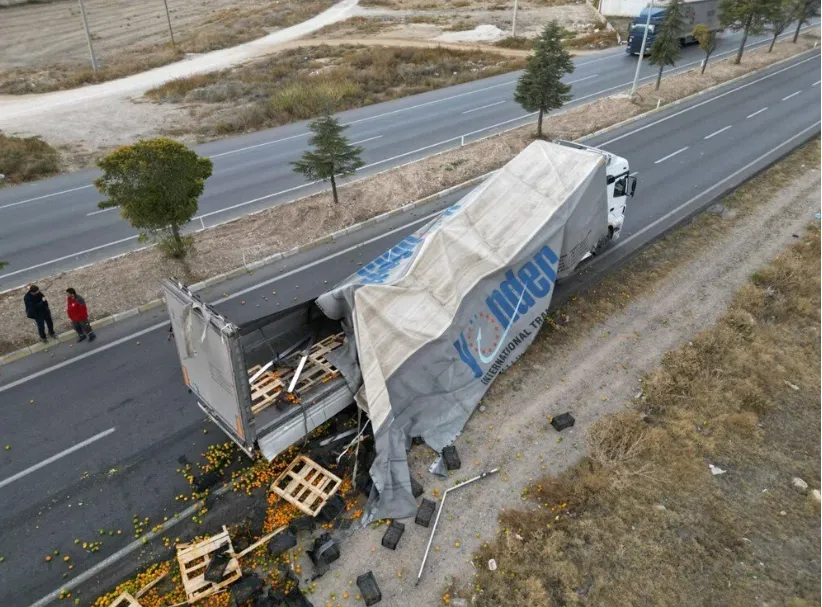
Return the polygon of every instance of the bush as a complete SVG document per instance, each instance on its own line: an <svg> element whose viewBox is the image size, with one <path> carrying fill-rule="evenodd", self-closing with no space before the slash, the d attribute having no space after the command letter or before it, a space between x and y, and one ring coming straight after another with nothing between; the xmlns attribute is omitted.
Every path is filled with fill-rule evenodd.
<svg viewBox="0 0 822 607"><path fill-rule="evenodd" d="M5 181L9 183L17 183L35 180L56 174L61 170L61 158L59 152L39 137L22 137L8 136L0 133L0 171L5 177Z"/></svg>
<svg viewBox="0 0 822 607"><path fill-rule="evenodd" d="M509 36L494 43L496 46L504 48L522 50L531 50L533 47L533 40L522 36Z"/></svg>

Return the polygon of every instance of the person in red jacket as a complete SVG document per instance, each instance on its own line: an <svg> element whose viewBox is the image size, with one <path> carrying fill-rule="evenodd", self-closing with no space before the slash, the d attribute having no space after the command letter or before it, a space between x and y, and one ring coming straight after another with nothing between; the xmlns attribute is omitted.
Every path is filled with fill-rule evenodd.
<svg viewBox="0 0 822 607"><path fill-rule="evenodd" d="M67 298L67 315L71 322L74 329L78 334L78 342L84 341L87 337L90 342L97 338L88 319L88 314L87 307L83 298L77 294L74 288L66 288Z"/></svg>

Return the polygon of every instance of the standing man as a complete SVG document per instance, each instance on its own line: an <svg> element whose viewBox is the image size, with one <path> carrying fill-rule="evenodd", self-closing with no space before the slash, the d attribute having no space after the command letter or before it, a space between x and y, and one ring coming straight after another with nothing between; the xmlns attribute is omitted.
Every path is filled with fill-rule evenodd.
<svg viewBox="0 0 822 607"><path fill-rule="evenodd" d="M74 329L78 334L77 343L82 342L88 337L89 342L93 341L97 338L89 322L87 307L83 298L77 294L74 288L66 288L67 298L67 315L71 322Z"/></svg>
<svg viewBox="0 0 822 607"><path fill-rule="evenodd" d="M38 332L41 340L45 343L47 342L46 331L46 326L48 329L48 335L54 339L57 339L54 329L52 317L50 311L49 305L44 295L36 285L31 285L28 291L24 296L24 303L27 317L35 321L37 326Z"/></svg>

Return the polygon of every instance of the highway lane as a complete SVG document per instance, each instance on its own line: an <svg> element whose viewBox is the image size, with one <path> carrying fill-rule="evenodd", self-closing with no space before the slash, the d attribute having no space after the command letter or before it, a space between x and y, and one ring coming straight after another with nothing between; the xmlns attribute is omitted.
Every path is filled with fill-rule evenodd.
<svg viewBox="0 0 822 607"><path fill-rule="evenodd" d="M0 604L25 605L61 584L64 569L43 563L43 555L55 549L71 552L76 564L74 575L128 542L132 515L150 516L153 523L184 507L173 500L186 486L174 470L181 455L192 459L211 442L222 439L215 428L208 426L181 385L177 358L163 331L153 331L106 350L105 356L93 355L5 391L0 385L4 422L0 443L12 443L13 449L0 457L0 554L7 558L0 584ZM645 228L734 173L757 170L755 160L802 132L807 137L819 132L819 54L813 54L728 88L684 103L592 141L628 158L641 179L637 196L631 203L619 248L632 250L667 225L642 233ZM219 304L228 317L241 320L290 301L294 292L307 299L339 279L401 238L407 230L401 230L324 262L318 259L305 271L290 262L273 268L275 282ZM3 487L2 481L113 427L116 431ZM73 549L73 538L89 539L101 530L122 530L126 536L105 536L102 552L89 556ZM97 349L126 333L159 321L161 314L134 319L133 325L102 330ZM224 290L234 294L269 276L263 271L205 294L212 301ZM13 376L15 367L44 369L50 362L47 357L32 357L4 373Z"/></svg>
<svg viewBox="0 0 822 607"><path fill-rule="evenodd" d="M89 184L98 173L85 171L0 191L0 257L10 264L0 276L0 288L9 288L37 278L137 248L136 232L120 219L118 210L99 211L95 205L101 198ZM360 175L377 172L460 144L463 140L470 141L521 123L528 116L512 99L516 72L339 114L340 120L350 125L351 140L365 147L364 159L367 165ZM192 225L195 229L212 225L325 188L323 184L308 184L292 171L290 163L305 150L307 143L305 123L295 124L198 146L198 152L212 156L216 169L200 202L200 213ZM577 70L565 80L573 85L574 104L613 94L628 85L633 76L636 58L628 57L622 49L615 49L576 58ZM686 69L701 60L702 53L696 46L685 48L682 61L672 71ZM730 32L722 38L716 57L733 52L739 38ZM642 74L644 81L653 79L657 70L645 63ZM766 38L751 38L748 46L761 45Z"/></svg>

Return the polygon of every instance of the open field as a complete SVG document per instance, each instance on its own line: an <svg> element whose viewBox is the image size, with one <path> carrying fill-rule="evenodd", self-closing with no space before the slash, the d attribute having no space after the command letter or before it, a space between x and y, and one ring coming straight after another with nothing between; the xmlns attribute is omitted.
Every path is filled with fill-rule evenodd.
<svg viewBox="0 0 822 607"><path fill-rule="evenodd" d="M92 320L149 302L157 297L160 280L169 275L178 277L190 284L320 238L330 233L399 207L500 167L522 150L533 138L533 125L435 156L341 187L340 194L343 204L334 205L327 191L284 205L247 216L195 235L195 252L186 268L162 259L156 249L145 249L40 281L50 283L56 293L73 285L90 301L95 301ZM722 60L711 64L705 74L691 72L663 79L659 92L649 85L638 88L640 102L634 103L624 98L607 98L545 118L544 128L548 136L572 140L654 108L659 100L668 103L810 48L818 39L818 34L800 36L801 44L779 43L771 55L761 50L747 53L741 66ZM0 320L8 329L0 341L0 354L33 343L31 327L17 303L22 296L22 290L12 290L0 296Z"/></svg>
<svg viewBox="0 0 822 607"><path fill-rule="evenodd" d="M246 0L240 4L235 0L167 0L177 47L171 45L163 1L133 2L126 0L84 0L95 52L102 68L96 76L91 68L88 48L77 2L62 0L49 3L36 3L0 9L0 93L19 94L69 88L128 75L181 59L188 53L199 53L228 47L263 36L278 29L304 21L331 6L334 0L296 0L285 2L274 0Z"/></svg>
<svg viewBox="0 0 822 607"><path fill-rule="evenodd" d="M187 104L198 135L211 137L275 126L318 116L327 109L333 113L524 68L524 57L508 57L491 52L442 48L370 48L363 46L323 46L301 47L230 71L207 74L172 81L145 94L151 100ZM182 129L173 135L189 134Z"/></svg>

